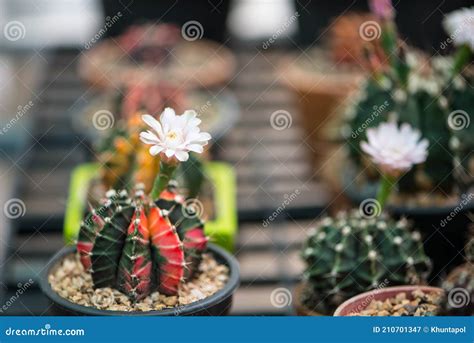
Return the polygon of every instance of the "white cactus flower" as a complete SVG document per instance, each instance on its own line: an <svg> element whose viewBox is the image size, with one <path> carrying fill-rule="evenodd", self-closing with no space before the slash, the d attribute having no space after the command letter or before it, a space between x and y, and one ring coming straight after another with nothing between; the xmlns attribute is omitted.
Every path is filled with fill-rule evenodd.
<svg viewBox="0 0 474 343"><path fill-rule="evenodd" d="M468 45L470 49L474 51L474 7L469 8L463 8L450 13L444 18L443 25L446 31L450 37L454 42L454 44L459 46L464 44Z"/></svg>
<svg viewBox="0 0 474 343"><path fill-rule="evenodd" d="M193 110L187 110L181 115L176 115L175 111L170 108L166 108L161 115L159 121L152 116L148 114L142 116L143 121L152 129L145 132L140 132L140 138L143 143L151 145L150 154L154 156L161 153L169 159L175 158L179 161L183 162L188 160L190 152L203 153L203 146L205 146L211 138L210 134L205 132L201 132L199 126L201 120L197 118L197 113Z"/></svg>
<svg viewBox="0 0 474 343"><path fill-rule="evenodd" d="M421 136L420 132L412 127L408 124L404 123L399 128L395 122L381 123L377 128L371 128L367 129L367 135L368 141L361 142L361 147L363 151L369 155L374 163L380 167L382 171L390 175L396 176L411 169L413 165L424 162L428 154L428 140L424 139L420 140Z"/></svg>

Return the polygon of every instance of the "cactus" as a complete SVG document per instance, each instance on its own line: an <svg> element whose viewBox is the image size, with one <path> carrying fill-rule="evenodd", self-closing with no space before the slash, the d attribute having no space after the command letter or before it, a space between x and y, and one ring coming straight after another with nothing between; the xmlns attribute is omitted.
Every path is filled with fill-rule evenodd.
<svg viewBox="0 0 474 343"><path fill-rule="evenodd" d="M429 192L438 191L445 194L452 194L454 182L452 174L452 160L450 155L446 153L449 149L450 131L447 120L450 111L448 99L441 93L445 90L447 79L445 65L440 60L432 59L430 64L421 57L411 53L406 53L403 57L410 69L407 76L406 86L400 85L401 81L393 78L391 74L382 75L377 79L373 78L367 82L360 95L353 105L349 107L346 114L349 128L346 132L346 137L351 157L362 167L371 166L360 154L360 142L366 138L366 128L374 127L387 120L396 120L402 123L407 123L421 132L421 136L429 140L429 154L425 163L416 167L404 175L399 181L399 189L400 193ZM369 179L376 176L372 168L368 168Z"/></svg>
<svg viewBox="0 0 474 343"><path fill-rule="evenodd" d="M140 119L140 115L136 114L129 119L118 124L104 140L98 148L99 156L99 161L101 165L100 176L103 183L107 189L129 189L133 184L144 183L146 193L151 189L154 180L159 170L159 159L155 158L149 154L147 146L140 142L139 137L139 131L145 128Z"/></svg>
<svg viewBox="0 0 474 343"><path fill-rule="evenodd" d="M454 156L454 177L457 185L461 193L467 194L474 192L474 157L473 153L474 149L474 119L472 110L474 107L474 72L470 69L470 75L467 71L463 78L460 78L453 83L452 97L453 105L452 107L453 111L448 120L449 125L452 131L450 146Z"/></svg>
<svg viewBox="0 0 474 343"><path fill-rule="evenodd" d="M302 252L303 257L307 265L304 275L306 286L302 300L307 307L313 310L329 314L343 301L357 294L379 287L391 286L405 284L418 284L423 283L430 269L430 260L425 256L419 232L410 231L406 220L394 221L388 218L383 214L375 218L366 218L357 211L352 212L340 212L336 218L327 217L321 220L306 242Z"/></svg>
<svg viewBox="0 0 474 343"><path fill-rule="evenodd" d="M472 235L471 238L465 249L466 259L466 263L453 270L446 278L442 286L445 292L445 295L441 304L441 308L440 313L444 315L455 316L474 316L474 238Z"/></svg>
<svg viewBox="0 0 474 343"><path fill-rule="evenodd" d="M135 190L132 197L125 191L117 192L113 190L107 192L107 200L98 208L92 210L82 223L78 239L77 248L81 261L86 271L90 272L95 288L110 287L120 290L133 301L139 301L156 289L167 295L176 295L180 284L186 277L190 278L197 267L194 263L185 263L185 256L193 256L198 262L207 245L207 239L204 235L202 221L198 218L194 218L193 225L184 225L190 221L179 211L174 210L174 205L167 209L159 207L141 189ZM162 200L158 200L157 203L171 202L170 193L177 199L181 198L176 192L164 191Z"/></svg>
<svg viewBox="0 0 474 343"><path fill-rule="evenodd" d="M175 226L184 246L185 256L186 263L188 267L185 274L186 277L192 277L196 271L202 259L202 254L206 247L207 243L207 238L204 233L204 222L199 218L201 209L196 207L192 199L191 203L187 203L182 196L177 193L176 183L171 182L166 190L161 194L160 199L156 202L157 206L168 211L171 223Z"/></svg>

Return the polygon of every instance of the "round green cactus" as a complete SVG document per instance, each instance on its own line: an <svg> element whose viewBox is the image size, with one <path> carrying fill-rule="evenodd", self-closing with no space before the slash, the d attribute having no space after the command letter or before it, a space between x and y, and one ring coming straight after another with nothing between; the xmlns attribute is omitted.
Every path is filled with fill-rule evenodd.
<svg viewBox="0 0 474 343"><path fill-rule="evenodd" d="M420 234L416 231L410 231L407 220L394 221L388 218L383 214L379 216L367 216L356 211L339 213L335 218L327 217L319 221L316 227L310 235L303 249L302 255L307 265L304 275L306 287L302 300L308 308L323 313L329 314L343 301L357 294L375 288L407 284L419 284L423 283L430 270L431 263L424 253Z"/></svg>

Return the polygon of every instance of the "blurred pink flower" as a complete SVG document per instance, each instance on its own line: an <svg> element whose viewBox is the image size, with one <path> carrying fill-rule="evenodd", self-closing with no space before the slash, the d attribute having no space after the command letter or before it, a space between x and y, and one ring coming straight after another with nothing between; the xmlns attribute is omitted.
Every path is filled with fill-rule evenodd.
<svg viewBox="0 0 474 343"><path fill-rule="evenodd" d="M408 124L404 123L399 127L395 122L381 123L377 128L371 128L367 129L367 142L361 142L361 147L363 151L369 155L374 163L379 166L384 173L395 177L411 169L413 165L422 163L426 160L428 153L427 149L429 144L427 139L420 139L421 135L419 131L413 128Z"/></svg>
<svg viewBox="0 0 474 343"><path fill-rule="evenodd" d="M394 9L391 0L370 0L369 2L369 6L373 14L377 16L379 19L384 20L390 20L394 18Z"/></svg>

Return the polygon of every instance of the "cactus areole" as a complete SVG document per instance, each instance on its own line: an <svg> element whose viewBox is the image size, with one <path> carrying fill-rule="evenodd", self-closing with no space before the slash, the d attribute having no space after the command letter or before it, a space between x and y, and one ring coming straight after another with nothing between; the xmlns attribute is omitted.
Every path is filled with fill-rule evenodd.
<svg viewBox="0 0 474 343"><path fill-rule="evenodd" d="M192 277L198 267L207 245L207 239L203 232L204 225L200 218L188 217L183 209L185 199L176 192L173 184L163 192L163 196L156 203L140 189L135 190L133 196L124 191L117 192L112 190L107 193L107 198L101 207L92 209L81 225L77 246L81 262L87 272L91 273L94 287L110 287L118 289L125 294L133 301L139 301L155 290L167 295L177 295L181 282Z"/></svg>

